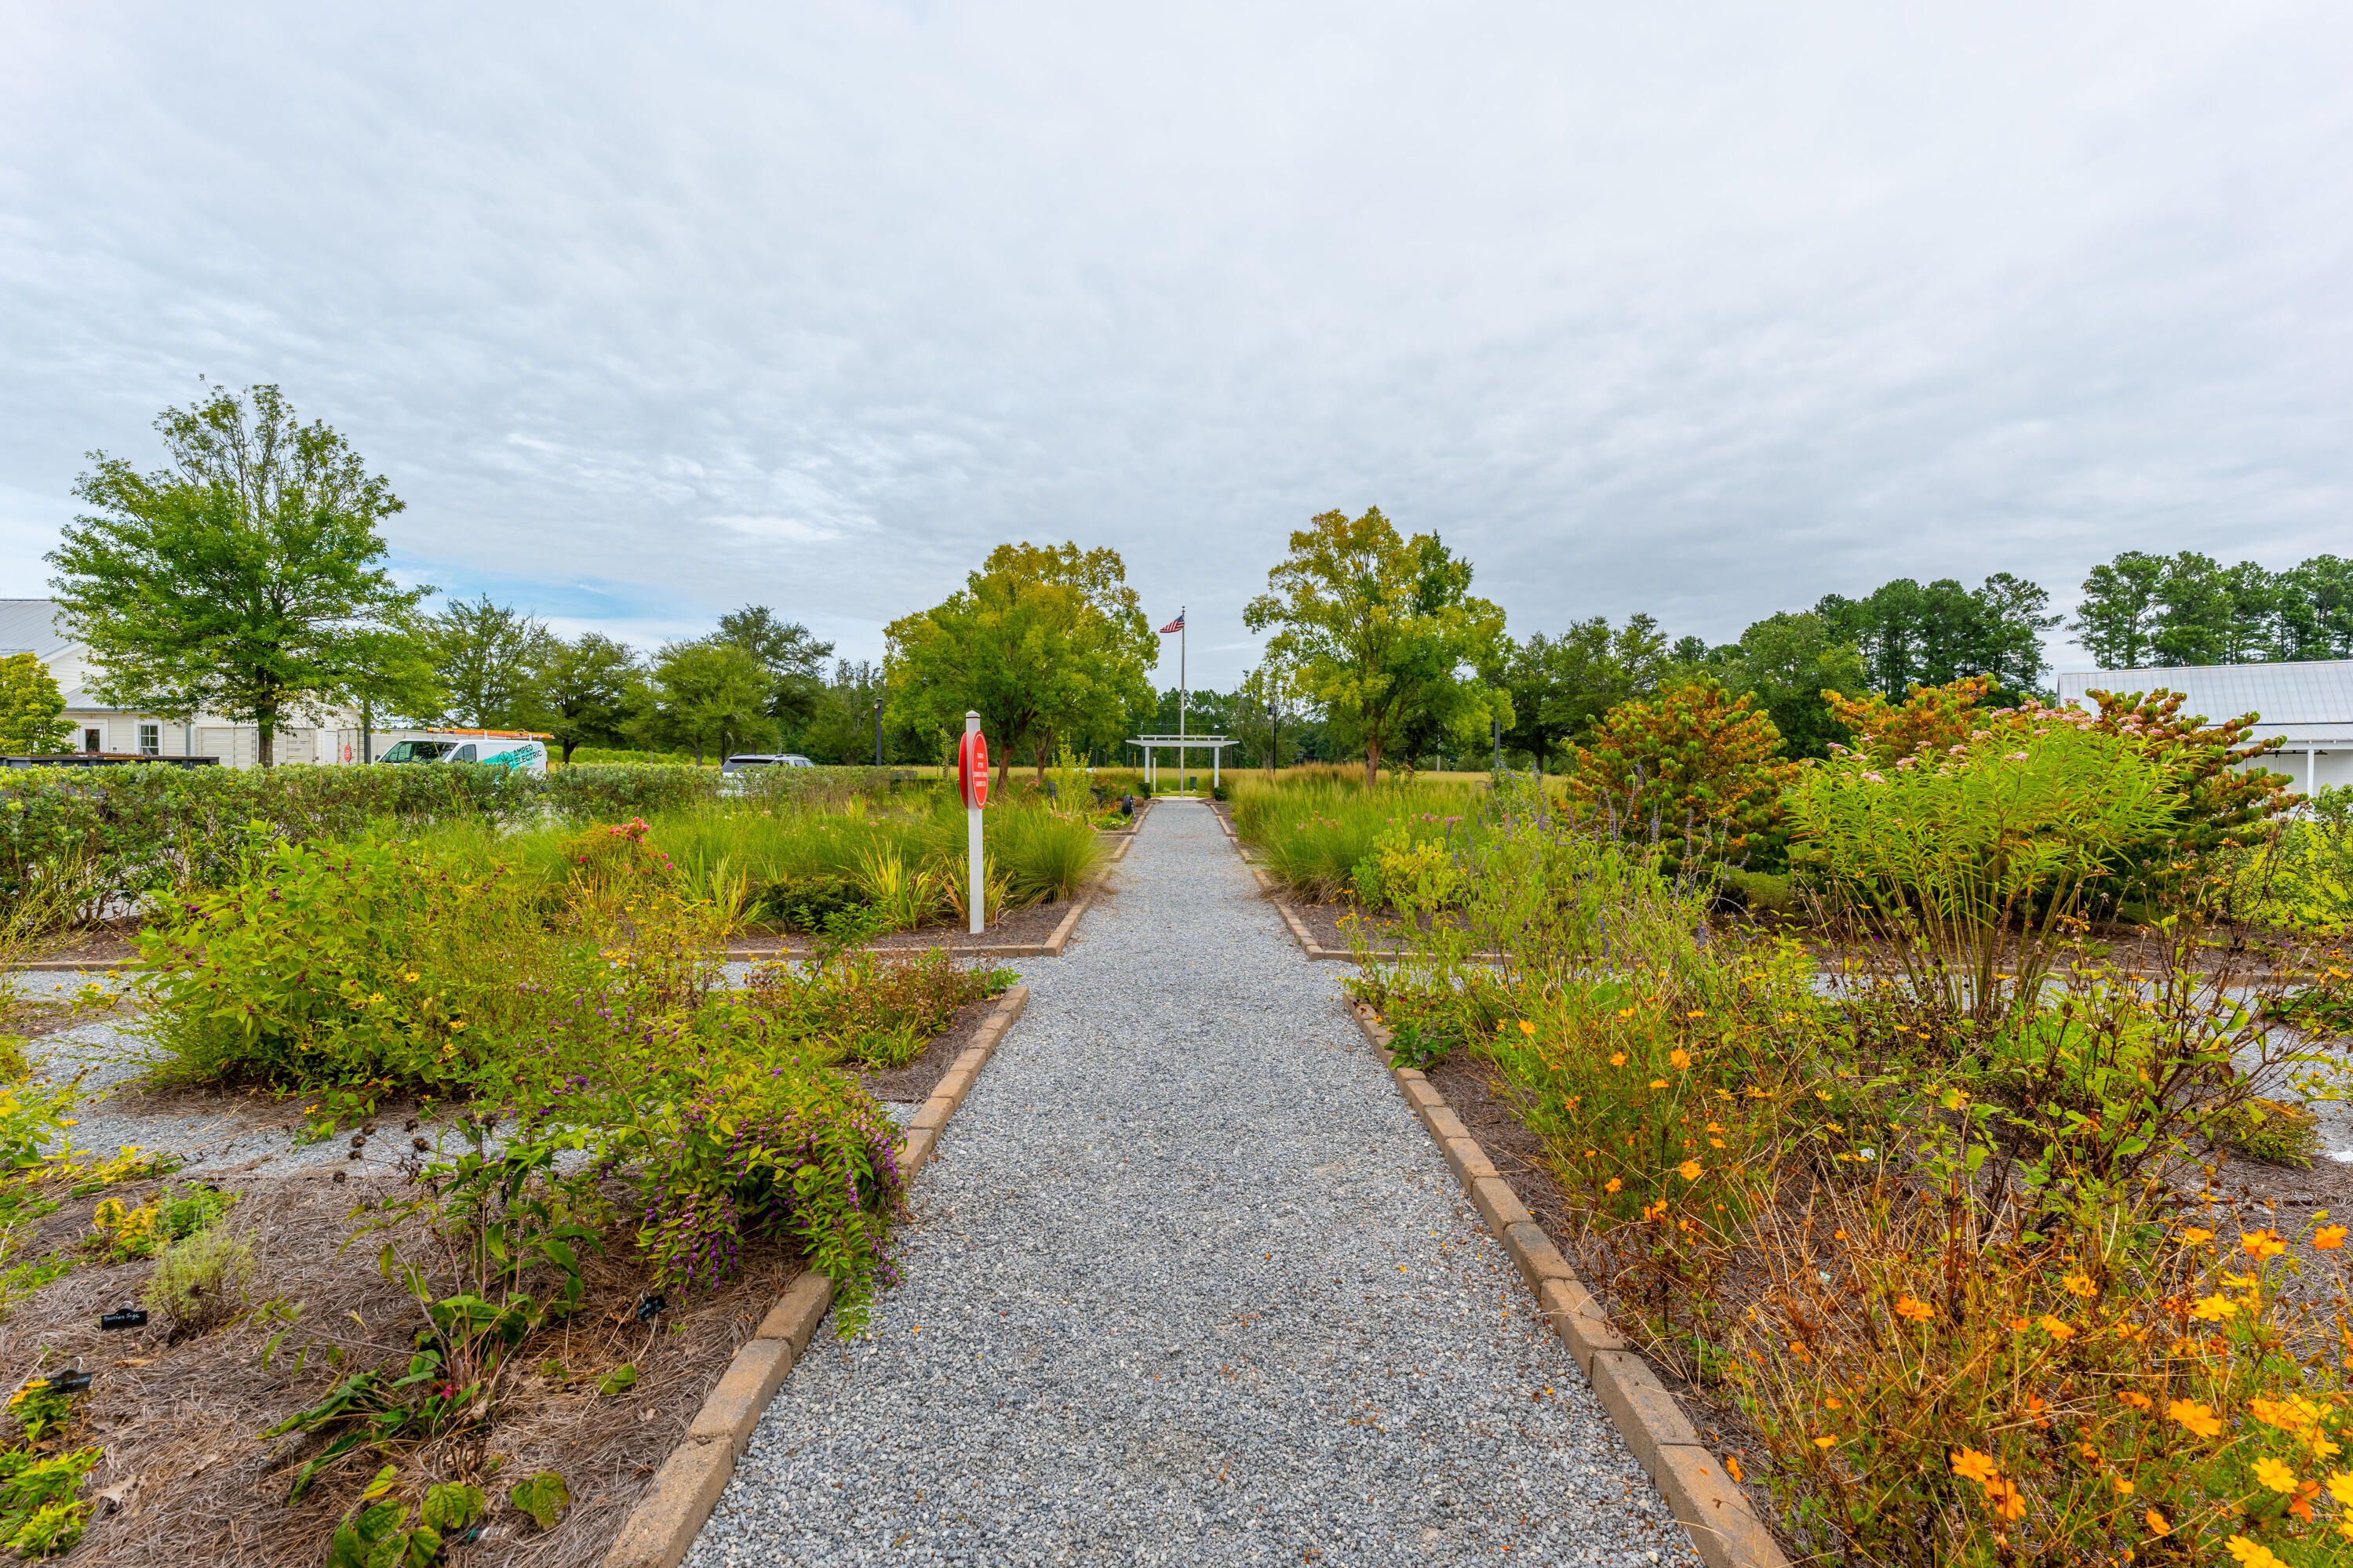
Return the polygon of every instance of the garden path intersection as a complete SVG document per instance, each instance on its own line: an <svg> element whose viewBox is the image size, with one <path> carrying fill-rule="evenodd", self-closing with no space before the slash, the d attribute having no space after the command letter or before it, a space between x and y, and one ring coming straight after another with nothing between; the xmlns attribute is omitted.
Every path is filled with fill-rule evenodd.
<svg viewBox="0 0 2353 1568"><path fill-rule="evenodd" d="M1343 1007L1335 969L1307 963L1203 805L1162 804L1063 958L1020 964L1031 999L912 1190L914 1219L897 1237L905 1282L881 1297L871 1337L843 1342L823 1332L778 1394L687 1561L691 1568L891 1562L1386 1564L1527 1559L1544 1563L1696 1563L1688 1542Z"/></svg>

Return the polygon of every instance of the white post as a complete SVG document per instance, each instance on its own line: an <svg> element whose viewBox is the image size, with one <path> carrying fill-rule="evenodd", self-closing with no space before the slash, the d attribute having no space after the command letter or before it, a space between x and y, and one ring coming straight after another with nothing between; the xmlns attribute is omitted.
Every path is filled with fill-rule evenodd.
<svg viewBox="0 0 2353 1568"><path fill-rule="evenodd" d="M982 808L968 800L968 897L969 928L972 934L980 935L985 930L985 899ZM966 733L969 737L980 731L981 720L976 711L967 710Z"/></svg>
<svg viewBox="0 0 2353 1568"><path fill-rule="evenodd" d="M1213 748L1213 791L1220 785L1222 747Z"/></svg>

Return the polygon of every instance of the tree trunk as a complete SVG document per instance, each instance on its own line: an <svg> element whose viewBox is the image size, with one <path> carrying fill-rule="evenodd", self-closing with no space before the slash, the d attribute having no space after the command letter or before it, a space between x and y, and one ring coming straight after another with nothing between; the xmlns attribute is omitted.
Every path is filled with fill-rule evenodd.
<svg viewBox="0 0 2353 1568"><path fill-rule="evenodd" d="M257 742L257 764L264 769L275 765L274 737L276 712L274 706L257 709L258 737Z"/></svg>
<svg viewBox="0 0 2353 1568"><path fill-rule="evenodd" d="M705 752L703 740L698 735L695 744L696 765L700 767L705 764Z"/></svg>
<svg viewBox="0 0 2353 1568"><path fill-rule="evenodd" d="M1366 773L1366 780L1367 787L1371 788L1377 784L1381 754L1381 747L1378 739L1367 741Z"/></svg>

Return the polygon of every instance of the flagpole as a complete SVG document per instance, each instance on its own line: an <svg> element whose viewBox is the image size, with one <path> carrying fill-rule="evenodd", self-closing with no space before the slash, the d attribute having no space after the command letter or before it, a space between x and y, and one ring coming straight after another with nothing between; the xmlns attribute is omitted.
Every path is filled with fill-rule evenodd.
<svg viewBox="0 0 2353 1568"><path fill-rule="evenodd" d="M1187 749L1183 742L1187 731L1188 688L1187 679L1187 641L1188 630L1187 607L1181 606L1178 620L1180 641L1180 720L1179 794L1189 794L1189 781L1187 775Z"/></svg>

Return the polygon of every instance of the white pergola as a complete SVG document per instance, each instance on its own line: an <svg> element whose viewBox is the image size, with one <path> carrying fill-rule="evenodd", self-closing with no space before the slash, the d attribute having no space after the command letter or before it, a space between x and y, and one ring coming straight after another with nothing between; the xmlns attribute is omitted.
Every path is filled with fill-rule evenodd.
<svg viewBox="0 0 2353 1568"><path fill-rule="evenodd" d="M1178 753L1178 775L1181 788L1185 773L1185 754L1191 750L1208 749L1212 751L1213 787L1219 782L1222 748L1239 743L1227 736L1175 734L1132 736L1126 744L1144 748L1144 772L1147 784L1156 784L1155 759L1158 749L1175 749Z"/></svg>

